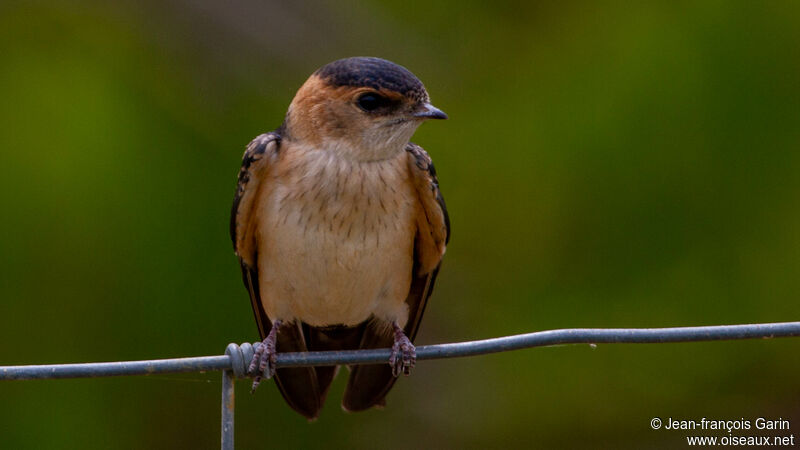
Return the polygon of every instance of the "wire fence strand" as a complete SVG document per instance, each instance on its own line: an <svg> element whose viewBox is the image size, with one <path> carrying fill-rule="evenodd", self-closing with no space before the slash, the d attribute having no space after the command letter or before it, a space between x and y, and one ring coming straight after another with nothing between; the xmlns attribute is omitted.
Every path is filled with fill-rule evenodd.
<svg viewBox="0 0 800 450"><path fill-rule="evenodd" d="M417 347L417 360L427 360L472 356L537 347L568 344L642 344L752 339L800 336L800 322L666 328L600 329L595 328L559 329L474 341L421 346ZM0 366L0 380L19 380L61 378L100 377L231 370L240 378L247 376L246 367L252 357L253 344L230 344L224 355L138 361L16 366ZM390 349L358 350L290 353L277 353L276 367L322 366L326 365L386 363L390 356Z"/></svg>
<svg viewBox="0 0 800 450"><path fill-rule="evenodd" d="M536 347L570 344L642 344L767 338L800 336L800 322L667 328L604 329L559 329L474 341L423 346L417 347L417 360L427 360L480 355ZM221 414L221 450L234 450L234 432L235 378L248 377L247 369L258 344L245 343L240 345L228 344L224 355L153 360L68 364L9 366L0 366L0 380L18 380L117 376L191 372L222 371ZM289 353L277 353L276 367L322 366L326 365L387 363L392 352L387 349Z"/></svg>

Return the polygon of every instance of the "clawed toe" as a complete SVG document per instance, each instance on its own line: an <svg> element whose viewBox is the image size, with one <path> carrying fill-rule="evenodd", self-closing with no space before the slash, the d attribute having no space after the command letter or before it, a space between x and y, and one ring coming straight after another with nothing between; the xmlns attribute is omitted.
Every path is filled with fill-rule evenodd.
<svg viewBox="0 0 800 450"><path fill-rule="evenodd" d="M390 358L390 364L392 368L392 372L395 377L398 377L401 373L405 375L410 375L411 371L415 366L416 360L416 352L415 347L411 344L402 344L398 345L397 342L392 349L392 354Z"/></svg>
<svg viewBox="0 0 800 450"><path fill-rule="evenodd" d="M409 375L415 366L416 360L416 351L415 347L408 338L403 331L398 325L393 324L395 337L389 362L394 376L398 377L401 373L405 375Z"/></svg>
<svg viewBox="0 0 800 450"><path fill-rule="evenodd" d="M256 344L253 357L248 368L248 374L254 375L254 381L251 389L251 393L255 391L263 378L271 378L275 375L276 369L276 350L277 330L280 325L280 321L276 321L265 339L260 344Z"/></svg>

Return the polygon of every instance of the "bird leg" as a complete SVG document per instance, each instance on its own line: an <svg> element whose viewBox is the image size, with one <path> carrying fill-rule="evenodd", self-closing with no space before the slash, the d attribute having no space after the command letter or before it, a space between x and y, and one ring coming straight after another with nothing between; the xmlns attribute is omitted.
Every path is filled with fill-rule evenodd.
<svg viewBox="0 0 800 450"><path fill-rule="evenodd" d="M394 376L397 377L402 373L408 376L414 367L416 362L416 351L415 347L406 335L403 330L397 323L393 322L392 324L394 332L394 343L392 347L392 352L389 361Z"/></svg>
<svg viewBox="0 0 800 450"><path fill-rule="evenodd" d="M253 357L248 368L248 374L256 374L252 386L251 393L255 391L261 381L262 376L268 379L272 377L275 373L277 331L283 321L277 320L273 322L269 333L260 345L256 346Z"/></svg>

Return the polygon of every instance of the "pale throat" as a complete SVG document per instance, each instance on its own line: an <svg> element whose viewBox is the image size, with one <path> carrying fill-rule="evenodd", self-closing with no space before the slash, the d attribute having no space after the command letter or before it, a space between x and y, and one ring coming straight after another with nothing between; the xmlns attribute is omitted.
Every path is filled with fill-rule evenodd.
<svg viewBox="0 0 800 450"><path fill-rule="evenodd" d="M343 159L358 162L376 162L391 159L404 151L410 140L413 130L409 133L397 133L390 135L380 135L376 136L366 133L362 136L346 137L338 137L322 138L318 145L318 150L330 152Z"/></svg>
<svg viewBox="0 0 800 450"><path fill-rule="evenodd" d="M286 130L287 138L293 141L301 147L329 152L343 159L357 162L384 161L395 157L404 151L414 133L421 122L414 120L408 120L391 123L375 123L370 126L363 128L354 127L334 133L325 133L324 127L305 126L297 122L294 117L290 114Z"/></svg>

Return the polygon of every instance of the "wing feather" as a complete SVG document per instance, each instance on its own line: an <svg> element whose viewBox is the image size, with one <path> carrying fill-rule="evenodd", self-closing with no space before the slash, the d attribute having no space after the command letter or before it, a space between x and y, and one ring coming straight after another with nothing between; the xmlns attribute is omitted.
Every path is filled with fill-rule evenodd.
<svg viewBox="0 0 800 450"><path fill-rule="evenodd" d="M262 190L262 183L267 177L270 169L278 157L280 137L276 132L261 134L251 141L244 152L231 214L230 229L231 237L235 251L243 263L252 268L256 266L256 248L255 235L257 218L254 212L254 206L258 204L258 199Z"/></svg>
<svg viewBox="0 0 800 450"><path fill-rule="evenodd" d="M415 243L415 262L411 288L406 302L409 308L409 318L404 330L409 338L413 340L416 335L425 307L430 296L450 237L451 230L449 217L444 199L439 188L438 180L432 160L422 147L410 143L406 150L411 156L410 160L413 165L411 171L421 206L422 212L418 217L418 230Z"/></svg>

